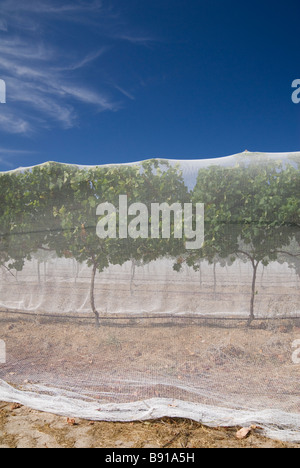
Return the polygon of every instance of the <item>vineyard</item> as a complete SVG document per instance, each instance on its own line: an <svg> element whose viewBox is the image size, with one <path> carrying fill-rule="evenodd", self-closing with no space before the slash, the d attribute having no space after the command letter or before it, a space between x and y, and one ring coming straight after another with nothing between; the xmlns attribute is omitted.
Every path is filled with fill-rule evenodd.
<svg viewBox="0 0 300 468"><path fill-rule="evenodd" d="M0 174L0 339L6 343L6 363L0 365L0 400L21 402L33 408L63 415L110 421L142 420L166 416L190 418L211 426L259 424L270 437L299 441L300 412L299 397L300 366L292 361L293 345L300 337L300 154L274 154L244 153L219 160L180 162L164 160L152 160L126 165L87 167L50 163ZM144 235L151 230L151 207L153 203L170 205L204 204L204 243L200 249L187 249L187 230L179 237L176 216L170 216L170 237ZM109 220L107 226L107 237L99 238L96 225L106 219L96 211L101 202L118 208L120 199L125 194L132 205L137 204L147 207L149 216L146 228L137 222L138 216L129 213L129 226L135 223L135 236L109 236ZM125 232L122 216L117 209L114 220L118 232ZM194 211L192 223L196 234L197 220ZM164 220L160 218L161 233Z"/></svg>

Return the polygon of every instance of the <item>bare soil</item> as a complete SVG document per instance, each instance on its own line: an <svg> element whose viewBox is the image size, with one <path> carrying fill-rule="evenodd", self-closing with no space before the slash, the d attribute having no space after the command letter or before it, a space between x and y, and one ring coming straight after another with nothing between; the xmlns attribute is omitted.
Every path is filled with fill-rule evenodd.
<svg viewBox="0 0 300 468"><path fill-rule="evenodd" d="M58 387L76 392L83 396L96 398L101 403L122 403L150 398L170 398L170 407L174 399L178 399L231 408L272 408L293 413L300 413L299 391L300 366L292 362L293 342L300 338L299 321L256 321L250 329L241 321L228 322L219 319L206 323L200 320L103 320L99 330L89 321L39 317L28 318L9 314L0 315L0 337L7 344L7 364L0 366L0 378L18 388L28 385L40 384ZM0 447L65 448L97 447L106 448L201 448L229 447L240 448L291 448L300 446L266 439L260 431L253 431L248 439L240 441L236 439L237 427L211 429L191 420L179 419L163 419L143 422L117 423L99 421L93 422L75 419L76 425L69 425L66 418L0 402Z"/></svg>

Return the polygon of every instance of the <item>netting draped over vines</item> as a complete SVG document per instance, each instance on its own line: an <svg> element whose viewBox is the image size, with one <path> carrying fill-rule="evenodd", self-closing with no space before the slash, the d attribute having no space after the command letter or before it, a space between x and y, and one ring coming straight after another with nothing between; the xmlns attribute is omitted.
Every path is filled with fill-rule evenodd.
<svg viewBox="0 0 300 468"><path fill-rule="evenodd" d="M0 399L20 402L42 410L94 419L119 420L145 419L167 415L189 417L211 425L259 424L270 436L299 441L300 413L299 387L300 367L300 153L268 154L246 152L222 159L193 161L153 160L130 164L90 167L50 163L0 174L0 341Z"/></svg>

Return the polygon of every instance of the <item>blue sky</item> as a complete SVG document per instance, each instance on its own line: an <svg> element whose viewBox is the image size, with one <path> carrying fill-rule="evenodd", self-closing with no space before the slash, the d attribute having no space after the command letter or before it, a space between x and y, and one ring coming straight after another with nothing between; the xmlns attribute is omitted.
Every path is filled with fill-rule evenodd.
<svg viewBox="0 0 300 468"><path fill-rule="evenodd" d="M154 157L178 159L198 159L219 157L246 150L276 152L300 151L300 106L291 101L293 79L300 79L299 54L299 27L300 7L299 0L254 0L250 1L224 0L31 0L0 0L0 78L5 80L7 88L7 104L0 104L0 171L52 160L80 164L99 164L135 161Z"/></svg>

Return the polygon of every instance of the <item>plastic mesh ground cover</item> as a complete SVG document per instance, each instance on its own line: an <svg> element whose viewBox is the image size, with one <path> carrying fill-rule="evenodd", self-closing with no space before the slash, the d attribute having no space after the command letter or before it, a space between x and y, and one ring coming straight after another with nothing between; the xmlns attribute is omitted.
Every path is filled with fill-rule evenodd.
<svg viewBox="0 0 300 468"><path fill-rule="evenodd" d="M202 161L153 161L124 165L89 168L52 163L0 174L0 337L6 348L5 361L0 359L0 400L19 402L44 411L91 419L122 421L170 416L191 418L212 426L258 424L270 437L299 441L300 413L299 388L300 362L299 219L299 170L300 154L265 154L244 153L226 158ZM120 228L119 197L127 195L128 206L138 202L148 209L149 235L151 231L151 203L205 204L205 239L202 248L186 249L188 238L174 238L175 217L170 216L170 238L119 238L99 238L97 206L105 202L116 206L115 227ZM129 224L135 217L131 213L126 220Z"/></svg>

